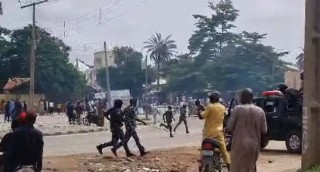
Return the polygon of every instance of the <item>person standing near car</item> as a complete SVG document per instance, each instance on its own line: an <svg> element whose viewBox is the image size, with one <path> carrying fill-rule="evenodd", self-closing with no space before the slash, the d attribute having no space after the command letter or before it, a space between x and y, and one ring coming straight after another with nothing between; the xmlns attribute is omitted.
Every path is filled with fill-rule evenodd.
<svg viewBox="0 0 320 172"><path fill-rule="evenodd" d="M261 135L266 134L267 132L267 125L266 121L265 112L259 107L253 104L253 93L251 89L247 88L241 92L240 99L241 105L235 107L228 122L227 127L227 131L231 133L233 137L232 141L231 152L231 163L232 161L230 172L257 172L256 165L259 155L261 142Z"/></svg>

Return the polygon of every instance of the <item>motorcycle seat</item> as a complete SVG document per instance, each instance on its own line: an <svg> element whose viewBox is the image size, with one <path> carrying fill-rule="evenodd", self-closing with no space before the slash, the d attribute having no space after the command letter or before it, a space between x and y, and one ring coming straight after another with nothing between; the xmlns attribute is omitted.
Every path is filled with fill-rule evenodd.
<svg viewBox="0 0 320 172"><path fill-rule="evenodd" d="M211 144L213 148L219 148L220 150L220 143L215 139L204 139L202 143L202 145L207 144Z"/></svg>

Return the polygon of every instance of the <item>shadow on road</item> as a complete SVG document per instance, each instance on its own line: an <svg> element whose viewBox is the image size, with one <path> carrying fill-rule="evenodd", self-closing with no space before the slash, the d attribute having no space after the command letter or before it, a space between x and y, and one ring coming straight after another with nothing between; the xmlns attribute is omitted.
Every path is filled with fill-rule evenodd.
<svg viewBox="0 0 320 172"><path fill-rule="evenodd" d="M290 153L286 150L272 149L265 149L261 151L263 152L262 153L266 155L287 155L296 156L300 156L300 154L292 154Z"/></svg>

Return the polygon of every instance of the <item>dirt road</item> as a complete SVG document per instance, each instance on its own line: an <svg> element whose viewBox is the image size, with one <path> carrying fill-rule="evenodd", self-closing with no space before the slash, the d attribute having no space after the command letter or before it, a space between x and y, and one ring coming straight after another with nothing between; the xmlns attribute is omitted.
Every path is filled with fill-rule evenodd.
<svg viewBox="0 0 320 172"><path fill-rule="evenodd" d="M141 172L153 171L166 172L197 172L198 167L197 160L199 157L199 152L197 151L197 147L181 147L183 148L166 149L151 151L153 152L142 158L138 157L127 159L124 154L120 154L119 157L113 157L109 152L104 156L99 156L96 154L88 154L74 155L59 157L50 157L45 159L45 168L44 172L50 172L54 171L63 172L123 172ZM258 172L294 172L299 168L300 156L294 155L289 155L283 151L278 151L268 150L261 154L258 164Z"/></svg>
<svg viewBox="0 0 320 172"><path fill-rule="evenodd" d="M164 172L168 171L183 172L193 172L197 171L197 161L199 154L196 147L200 145L202 122L196 119L190 119L189 122L191 134L186 134L183 125L179 128L174 138L169 138L169 133L163 130L149 126L143 127L139 127L138 131L142 144L153 153L143 158L134 158L133 161L122 158L115 158L111 156L110 149L104 150L106 157L97 156L95 146L102 142L109 141L111 138L110 132L102 132L86 134L80 134L60 136L45 137L45 146L44 153L46 157L44 167L48 169L44 172L58 171L63 172L87 172L88 170L92 172L104 172L113 171L118 172L125 171L130 172L131 166L136 166L146 171L154 169L154 171L159 170ZM258 165L259 172L279 172L286 171L291 172L300 167L300 156L287 154L285 147L284 142L277 142L271 141L266 151L262 153ZM130 141L130 148L137 154L137 148L134 143Z"/></svg>

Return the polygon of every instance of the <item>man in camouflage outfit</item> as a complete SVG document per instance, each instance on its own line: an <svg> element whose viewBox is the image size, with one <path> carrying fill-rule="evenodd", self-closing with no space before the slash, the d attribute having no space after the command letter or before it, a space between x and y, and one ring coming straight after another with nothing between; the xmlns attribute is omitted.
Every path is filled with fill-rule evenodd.
<svg viewBox="0 0 320 172"><path fill-rule="evenodd" d="M120 142L113 148L112 149L113 152L116 152L117 150L118 149L125 144L127 144L131 137L133 137L140 152L140 155L143 156L150 152L146 152L144 147L141 145L140 140L137 133L136 128L137 128L136 121L138 121L144 124L144 125L148 125L146 123L138 118L137 117L136 113L137 109L136 108L137 101L136 99L132 99L130 100L130 104L124 111L124 121L126 129L126 134L125 132L124 140Z"/></svg>

